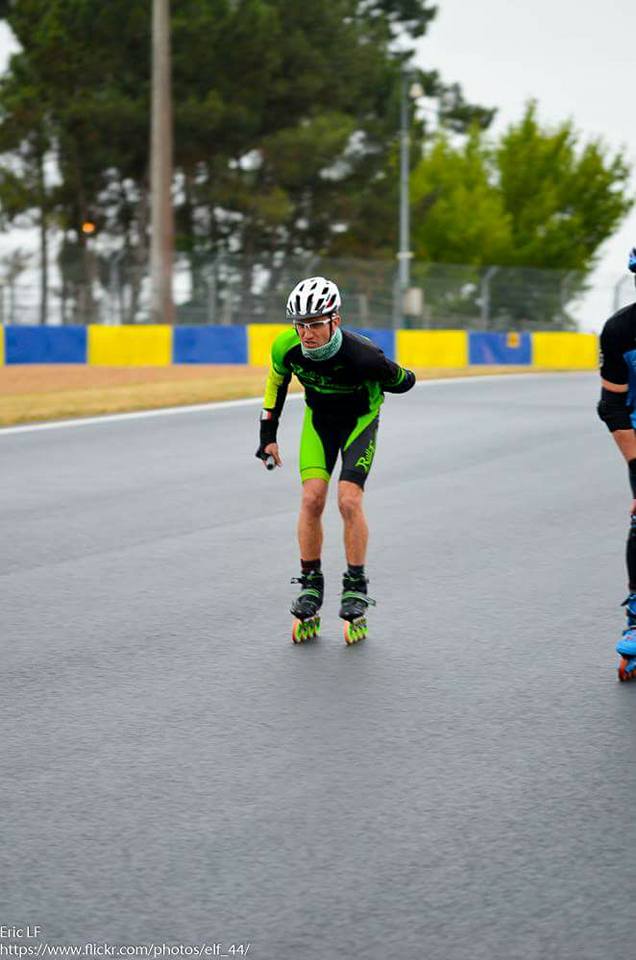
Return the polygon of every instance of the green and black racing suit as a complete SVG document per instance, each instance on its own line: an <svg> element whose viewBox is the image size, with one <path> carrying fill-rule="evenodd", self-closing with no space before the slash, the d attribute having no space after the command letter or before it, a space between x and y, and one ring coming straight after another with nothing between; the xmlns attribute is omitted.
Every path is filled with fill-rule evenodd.
<svg viewBox="0 0 636 960"><path fill-rule="evenodd" d="M380 348L367 338L346 330L342 330L342 343L336 354L329 359L318 361L304 356L297 332L292 327L279 335L272 344L270 369L267 381L260 425L260 452L270 443L276 442L277 430L292 373L305 388L306 406L300 448L300 471L302 482L313 477L329 481L340 451L342 458L342 468L339 479L354 482L363 488L374 457L380 409L386 392L405 393L415 384L415 375L387 358Z"/></svg>

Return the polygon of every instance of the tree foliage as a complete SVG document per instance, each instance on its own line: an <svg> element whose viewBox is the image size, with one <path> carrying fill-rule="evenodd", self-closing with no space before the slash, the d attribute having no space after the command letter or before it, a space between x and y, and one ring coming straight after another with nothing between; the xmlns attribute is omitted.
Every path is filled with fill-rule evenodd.
<svg viewBox="0 0 636 960"><path fill-rule="evenodd" d="M510 223L502 195L493 182L492 157L480 131L475 127L463 143L454 145L446 134L439 135L427 150L412 174L412 224L413 246L415 257L441 263L474 264L500 264L509 256L511 237Z"/></svg>
<svg viewBox="0 0 636 960"><path fill-rule="evenodd" d="M428 0L182 0L172 3L172 35L175 147L174 193L178 248L191 259L195 290L201 263L216 253L247 253L273 269L290 255L393 258L397 243L398 137L402 75L411 58L410 44L428 29L436 11ZM26 214L46 230L62 231L62 270L70 289L99 274L93 241L87 241L80 226L87 218L133 265L132 312L148 254L148 220L151 3L147 0L0 0L0 17L7 21L22 47L0 82L0 204L4 225ZM492 264L587 271L601 243L612 233L631 204L625 192L628 171L622 154L611 155L599 140L583 144L570 121L550 131L540 125L535 104L494 143L487 133L495 112L466 100L460 87L433 71L416 74L427 95L436 100L440 136L415 115L411 126L413 247L417 258L483 267ZM58 171L54 180L43 175L47 166Z"/></svg>
<svg viewBox="0 0 636 960"><path fill-rule="evenodd" d="M586 270L591 266L598 247L612 234L633 203L626 191L630 171L622 152L612 154L598 138L581 145L572 121L566 121L553 130L540 127L535 103L530 103L520 121L506 131L497 147L495 158L499 189L510 221L511 243L509 258L505 262L511 264Z"/></svg>
<svg viewBox="0 0 636 960"><path fill-rule="evenodd" d="M530 102L520 122L511 125L496 142L474 126L468 137L458 142L442 132L426 149L412 176L413 220L413 243L416 256L439 262L485 265L492 264L587 271L591 267L600 244L611 235L634 202L626 191L630 171L622 152L612 154L598 139L582 144L570 120L553 129L540 127L536 104Z"/></svg>
<svg viewBox="0 0 636 960"><path fill-rule="evenodd" d="M397 224L385 211L395 202L394 170L401 70L410 55L407 44L426 30L436 11L428 0L282 0L182 0L171 5L175 134L175 198L179 247L195 258L223 250L268 256L288 253L352 251L364 241L368 255L382 253L394 246ZM66 256L73 246L86 247L80 224L88 217L142 261L147 254L151 3L147 0L112 0L102 5L90 0L0 0L0 10L22 46L0 88L0 147L7 155L24 150L36 129L43 133L38 143L56 162L60 181L50 197L56 224L64 231ZM428 91L439 97L450 122L462 129L477 116L486 124L492 113L466 103L460 89L432 73L423 76ZM0 185L0 200L8 212L28 208L34 197L20 193L9 174ZM29 122L17 122L28 101L37 104L38 117ZM383 205L382 227L373 232L377 203ZM424 130L416 124L414 131L416 142Z"/></svg>
<svg viewBox="0 0 636 960"><path fill-rule="evenodd" d="M583 143L570 120L550 129L539 124L536 103L529 103L520 122L511 125L496 142L475 126L461 142L442 133L428 146L412 175L413 219L413 246L416 258L435 262L473 265L478 268L494 265L520 269L493 277L493 305L517 318L548 317L562 309L564 293L560 278L522 277L521 268L570 271L569 297L594 265L599 246L613 233L634 202L626 192L629 170L622 152L612 153L598 139ZM533 291L521 296L521 288Z"/></svg>

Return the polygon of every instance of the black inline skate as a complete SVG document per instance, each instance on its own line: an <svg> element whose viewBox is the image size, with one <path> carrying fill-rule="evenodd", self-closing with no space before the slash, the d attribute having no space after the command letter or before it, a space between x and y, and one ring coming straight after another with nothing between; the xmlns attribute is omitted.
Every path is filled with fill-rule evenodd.
<svg viewBox="0 0 636 960"><path fill-rule="evenodd" d="M290 583L301 583L301 590L298 596L291 606L290 611L295 618L292 628L292 642L297 644L318 636L320 628L320 620L319 611L323 603L324 589L324 578L322 572L316 571L311 571L305 574L301 573L301 577L293 578Z"/></svg>
<svg viewBox="0 0 636 960"><path fill-rule="evenodd" d="M368 580L364 575L354 576L348 572L343 575L343 585L339 617L345 621L344 628L344 639L347 645L354 644L367 636L368 628L366 616L367 608L371 605L375 606L375 601L368 596L367 590Z"/></svg>

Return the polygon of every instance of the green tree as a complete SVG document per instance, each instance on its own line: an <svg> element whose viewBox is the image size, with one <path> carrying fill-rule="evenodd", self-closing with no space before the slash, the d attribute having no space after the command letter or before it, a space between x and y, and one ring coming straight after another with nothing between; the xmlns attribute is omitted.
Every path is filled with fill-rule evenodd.
<svg viewBox="0 0 636 960"><path fill-rule="evenodd" d="M100 231L123 235L123 242L142 249L145 262L145 224L143 212L147 191L148 87L148 16L140 4L132 5L120 0L97 6L82 0L16 0L0 7L23 49L12 58L0 92L0 141L4 150L20 122L21 108L29 101L41 119L39 129L45 129L48 157L56 164L58 184L47 192L48 222L63 232L65 254L60 263L63 274L71 260L66 253L73 248L82 269L63 277L63 286L75 298L77 319L86 320L93 314L92 290L98 274L95 241L81 231L83 221L94 221ZM11 152L7 153L5 168L13 169ZM31 137L27 136L19 149L23 152Z"/></svg>
<svg viewBox="0 0 636 960"><path fill-rule="evenodd" d="M597 249L615 230L634 202L625 192L630 171L622 152L611 153L598 138L580 146L580 137L569 120L552 130L540 127L538 120L536 103L530 102L520 123L511 125L497 145L495 161L498 185L511 226L511 244L505 264L589 271Z"/></svg>
<svg viewBox="0 0 636 960"><path fill-rule="evenodd" d="M172 4L173 81L175 109L175 197L179 248L191 258L195 290L201 261L211 254L241 252L258 258L273 271L287 255L316 253L353 254L364 243L367 256L392 251L396 245L395 168L401 70L410 55L404 44L425 32L436 11L429 0L314 0L310 5L291 0L182 0ZM0 0L0 16L7 20L23 49L11 62L7 86L0 90L0 125L12 128L16 100L3 94L29 76L31 98L39 105L47 145L60 171L50 218L64 232L64 266L75 248L81 256L85 286L98 275L93 241L80 231L83 220L94 220L103 236L113 237L133 262L132 275L139 277L147 259L150 36L149 0L111 0L105 5L89 0ZM445 85L435 72L422 76L429 93L439 98L441 114L452 129L463 129L473 120L486 125L493 113L467 103L457 85ZM413 135L417 144L424 128L416 122ZM252 287L247 276L242 289Z"/></svg>
<svg viewBox="0 0 636 960"><path fill-rule="evenodd" d="M413 172L411 193L413 228L413 247L416 258L435 262L474 265L505 263L509 252L512 236L510 217L505 208L504 199L493 178L493 155L479 129L474 126L463 144L455 146L445 133L439 134Z"/></svg>
<svg viewBox="0 0 636 960"><path fill-rule="evenodd" d="M491 276L491 309L503 322L513 326L523 322L565 322L564 301L580 292L601 244L613 233L634 202L626 192L629 170L622 152L611 153L598 139L582 144L570 120L552 130L539 125L536 103L529 103L520 122L511 125L495 143L475 125L466 138L459 140L442 133L428 144L412 175L413 250L417 261L468 265L473 270L457 275L456 290L452 294L454 313L474 313L475 292L490 265L509 268Z"/></svg>
<svg viewBox="0 0 636 960"><path fill-rule="evenodd" d="M625 192L630 170L621 151L612 155L598 139L582 145L570 120L554 130L540 128L534 103L530 103L520 123L511 125L495 143L475 126L461 143L442 133L429 144L412 174L413 241L416 257L443 262L483 265L490 264L589 271L598 247L613 232L634 202Z"/></svg>
<svg viewBox="0 0 636 960"><path fill-rule="evenodd" d="M40 238L40 323L46 323L48 291L48 233L52 202L51 192L46 186L45 165L50 146L46 116L36 95L36 89L25 63L17 62L13 73L0 80L0 102L3 106L3 114L0 123L0 155L5 157L4 162L0 161L0 224L6 226L23 221L38 226Z"/></svg>

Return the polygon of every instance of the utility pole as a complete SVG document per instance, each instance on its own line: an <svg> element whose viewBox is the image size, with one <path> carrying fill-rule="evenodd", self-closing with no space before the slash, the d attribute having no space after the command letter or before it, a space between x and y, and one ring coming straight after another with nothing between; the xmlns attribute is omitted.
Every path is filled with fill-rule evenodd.
<svg viewBox="0 0 636 960"><path fill-rule="evenodd" d="M153 0L152 23L152 113L151 146L151 255L150 262L151 284L151 323L174 323L174 307L172 293L173 254L174 248L174 219L171 194L173 149L170 44L170 17L169 0Z"/></svg>

